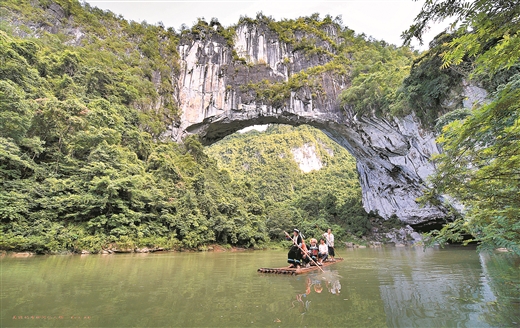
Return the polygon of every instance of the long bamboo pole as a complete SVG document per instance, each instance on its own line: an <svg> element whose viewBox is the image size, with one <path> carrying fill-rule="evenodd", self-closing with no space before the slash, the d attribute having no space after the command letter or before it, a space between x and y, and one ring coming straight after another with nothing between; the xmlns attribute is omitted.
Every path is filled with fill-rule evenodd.
<svg viewBox="0 0 520 328"><path fill-rule="evenodd" d="M309 258L324 274L324 270L312 259L312 256L309 256L309 254L306 255L310 257ZM299 245L294 242L294 240L293 239L293 244L295 244L304 254L305 252ZM292 237L285 231L284 230L285 235L289 237L290 238ZM303 238L302 239L303 241Z"/></svg>

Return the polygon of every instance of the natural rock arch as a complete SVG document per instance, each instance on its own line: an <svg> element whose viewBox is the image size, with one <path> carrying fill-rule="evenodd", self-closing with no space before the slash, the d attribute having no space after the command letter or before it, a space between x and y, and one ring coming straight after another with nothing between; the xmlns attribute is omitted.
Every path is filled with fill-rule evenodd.
<svg viewBox="0 0 520 328"><path fill-rule="evenodd" d="M251 81L288 81L290 74L310 67L324 64L321 57L299 57L298 52L291 51L290 46L278 40L277 36L265 26L250 24L242 24L237 27L233 48L221 38L213 37L202 40L181 40L179 48L181 67L178 83L178 100L182 110L180 124L171 128L170 135L174 140L181 140L186 134L198 133L205 144L210 144L243 128L253 125L274 123L296 125L307 124L319 129L350 152L356 158L364 205L367 211L376 211L385 218L395 215L408 224L422 224L445 216L447 211L443 207L421 206L415 200L422 195L426 185L426 178L435 170L430 160L432 155L439 152L433 132L423 129L413 114L400 118L358 117L351 111L341 106L337 100L340 92L346 87L346 81L326 72L317 77L326 96L313 95L311 88L300 88L282 103L260 103L241 87ZM246 64L233 60L233 51L246 60ZM330 28L329 35L334 38L335 30Z"/></svg>

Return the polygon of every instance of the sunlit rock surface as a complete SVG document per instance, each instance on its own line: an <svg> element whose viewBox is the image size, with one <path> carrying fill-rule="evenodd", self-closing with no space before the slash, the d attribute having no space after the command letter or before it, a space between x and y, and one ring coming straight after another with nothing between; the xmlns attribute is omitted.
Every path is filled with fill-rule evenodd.
<svg viewBox="0 0 520 328"><path fill-rule="evenodd" d="M345 78L329 72L320 73L319 78L323 94L313 95L310 88L303 87L294 92L283 103L269 104L258 102L252 94L240 87L250 82L268 81L273 82L285 81L293 74L313 66L322 65L331 59L324 55L304 55L287 44L280 41L275 33L263 25L243 24L236 28L234 50L222 38L215 37L204 40L181 40L179 48L181 63L181 72L178 82L178 98L182 108L182 117L179 125L171 128L168 136L179 141L188 134L199 133L204 143L210 144L246 127L254 125L274 123L295 125L308 124L321 130L356 157L365 210L376 211L385 218L395 215L408 224L423 224L445 216L445 208L428 206L422 207L415 200L423 194L427 177L435 170L430 161L431 156L439 152L434 133L422 128L413 114L402 118L387 119L372 117L358 117L347 108L342 108L338 101L338 94L349 85ZM317 162L302 164L305 157L305 150L294 153L305 170L320 166ZM337 40L336 29L325 26L325 30L332 40ZM334 49L326 41L316 40L323 46L333 53ZM233 50L243 60L233 62ZM478 90L471 89L472 94L478 94Z"/></svg>
<svg viewBox="0 0 520 328"><path fill-rule="evenodd" d="M323 164L320 158L316 152L316 148L314 144L305 143L302 147L291 149L294 159L298 163L300 170L306 173L316 170L320 170L323 166Z"/></svg>

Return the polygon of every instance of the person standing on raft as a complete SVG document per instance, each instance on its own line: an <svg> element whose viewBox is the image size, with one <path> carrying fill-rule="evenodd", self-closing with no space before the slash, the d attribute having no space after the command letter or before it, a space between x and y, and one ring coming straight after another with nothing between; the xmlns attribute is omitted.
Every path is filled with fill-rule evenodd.
<svg viewBox="0 0 520 328"><path fill-rule="evenodd" d="M302 238L298 229L294 229L292 239L286 232L287 239L292 240L293 244L290 249L288 253L288 258L289 268L300 268L302 260L302 254L301 250L302 244L303 243Z"/></svg>
<svg viewBox="0 0 520 328"><path fill-rule="evenodd" d="M331 232L331 228L328 228L327 232L323 234L323 236L325 240L328 247L328 254L333 262L334 260L335 262L334 258L335 254L334 249L334 236Z"/></svg>

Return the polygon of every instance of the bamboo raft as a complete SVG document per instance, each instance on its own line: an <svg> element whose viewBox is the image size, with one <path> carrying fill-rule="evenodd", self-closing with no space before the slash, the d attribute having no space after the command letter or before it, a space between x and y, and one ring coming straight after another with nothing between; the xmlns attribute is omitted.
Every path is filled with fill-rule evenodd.
<svg viewBox="0 0 520 328"><path fill-rule="evenodd" d="M263 273L288 274L293 275L297 275L317 270L321 267L322 268L339 262L343 261L343 258L335 258L335 261L331 261L329 260L324 262L322 266L318 266L312 265L309 267L302 267L298 269L294 268L285 267L279 268L259 268L256 272Z"/></svg>

